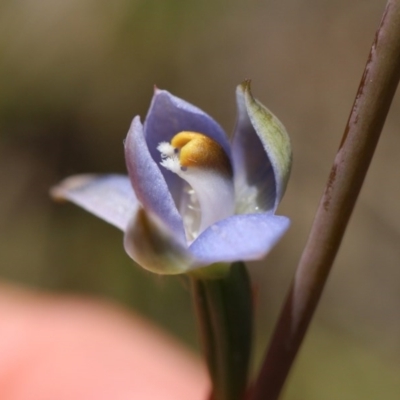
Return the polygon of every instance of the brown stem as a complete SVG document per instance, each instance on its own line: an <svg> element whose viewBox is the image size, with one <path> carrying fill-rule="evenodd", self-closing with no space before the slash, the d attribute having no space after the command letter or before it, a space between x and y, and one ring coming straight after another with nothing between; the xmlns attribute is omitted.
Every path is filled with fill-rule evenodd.
<svg viewBox="0 0 400 400"><path fill-rule="evenodd" d="M274 332L266 357L255 385L252 400L276 400L279 396L292 364L298 351L317 305L365 177L400 78L400 0L390 0L387 4L381 23L376 35L344 134L332 168L326 188L319 205L309 238L301 258L291 287Z"/></svg>

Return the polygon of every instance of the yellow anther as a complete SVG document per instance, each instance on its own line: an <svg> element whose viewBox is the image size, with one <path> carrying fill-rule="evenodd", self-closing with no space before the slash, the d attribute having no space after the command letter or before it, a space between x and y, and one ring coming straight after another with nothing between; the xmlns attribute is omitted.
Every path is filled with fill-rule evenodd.
<svg viewBox="0 0 400 400"><path fill-rule="evenodd" d="M205 135L197 132L183 131L174 136L171 141L171 145L175 148L179 150L179 160L182 167L196 167L215 170L226 175L231 176L232 174L232 167L229 159L221 145L212 139Z"/></svg>

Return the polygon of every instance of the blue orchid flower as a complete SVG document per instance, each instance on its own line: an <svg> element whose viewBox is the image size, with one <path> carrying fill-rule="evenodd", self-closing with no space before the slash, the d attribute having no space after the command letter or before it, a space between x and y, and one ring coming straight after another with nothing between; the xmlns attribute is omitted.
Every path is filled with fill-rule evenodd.
<svg viewBox="0 0 400 400"><path fill-rule="evenodd" d="M289 138L284 127L272 113L251 95L250 82L246 81L236 88L238 117L231 144L222 128L208 115L196 107L164 90L156 89L143 126L138 116L134 118L124 144L128 176L118 175L79 175L68 178L52 189L53 197L71 201L124 231L124 248L132 259L146 269L161 274L179 274L214 265L227 265L236 261L258 260L264 257L279 240L291 224L287 217L274 215L285 190L290 172L292 156Z"/></svg>

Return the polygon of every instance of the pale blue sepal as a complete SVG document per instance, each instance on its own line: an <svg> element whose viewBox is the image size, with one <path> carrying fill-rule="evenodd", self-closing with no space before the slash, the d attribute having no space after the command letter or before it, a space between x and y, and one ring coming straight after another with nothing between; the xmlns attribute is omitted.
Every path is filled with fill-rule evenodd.
<svg viewBox="0 0 400 400"><path fill-rule="evenodd" d="M277 216L271 213L260 213L258 214L252 214L236 215L220 221L205 230L191 245L189 249L195 261L192 268L221 262L230 263L239 260L248 261L262 259L273 248L290 226L290 222L289 218L282 216Z"/></svg>
<svg viewBox="0 0 400 400"><path fill-rule="evenodd" d="M175 135L181 131L192 131L202 133L210 137L222 146L229 158L231 157L231 151L228 139L224 131L216 121L206 113L197 107L186 101L173 95L167 91L156 88L154 94L144 125L144 131L147 144L153 157L156 161L160 160L160 156L156 149L159 143L163 141L169 142Z"/></svg>
<svg viewBox="0 0 400 400"><path fill-rule="evenodd" d="M186 247L183 245L160 219L139 206L137 207L125 233L124 240L124 246L126 251L131 258L145 269L155 273L172 275L186 272L192 263L192 259Z"/></svg>
<svg viewBox="0 0 400 400"><path fill-rule="evenodd" d="M203 111L190 103L173 95L167 91L155 88L154 95L148 113L144 122L144 136L150 153L154 161L159 165L162 160L160 153L157 149L160 142L170 142L173 137L178 133L182 131L192 131L202 133L210 137L216 141L222 146L229 158L231 153L229 141L225 133L221 127L216 121ZM182 180L175 174L163 168L161 171L167 183L172 196L177 204L180 204L183 184Z"/></svg>
<svg viewBox="0 0 400 400"><path fill-rule="evenodd" d="M51 196L57 200L67 200L72 202L120 229L125 231L132 216L134 209L138 202L132 188L131 183L128 177L123 175L99 175L83 174L69 177L51 189Z"/></svg>
<svg viewBox="0 0 400 400"><path fill-rule="evenodd" d="M176 239L182 243L186 241L182 218L177 209L166 182L158 166L151 156L143 134L143 128L139 117L135 117L133 120L125 142L125 156L127 168L132 185L136 195L139 201L147 211L158 217L169 230L175 234Z"/></svg>
<svg viewBox="0 0 400 400"><path fill-rule="evenodd" d="M292 155L289 137L283 125L268 109L252 96L250 89L250 81L246 81L237 87L236 93L237 97L238 117L233 138L232 149L235 177L235 187L237 199L237 213L261 212L270 210L275 211L285 191L290 173L292 161Z"/></svg>

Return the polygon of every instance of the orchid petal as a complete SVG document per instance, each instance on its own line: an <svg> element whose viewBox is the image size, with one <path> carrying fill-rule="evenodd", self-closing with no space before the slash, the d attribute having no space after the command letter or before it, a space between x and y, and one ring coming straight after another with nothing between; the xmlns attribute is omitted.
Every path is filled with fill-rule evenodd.
<svg viewBox="0 0 400 400"><path fill-rule="evenodd" d="M128 172L135 192L138 199L146 209L157 217L167 226L169 230L175 233L178 241L185 244L185 234L182 219L179 213L163 176L158 166L151 156L143 134L143 129L139 117L135 117L132 123L125 142L125 155Z"/></svg>
<svg viewBox="0 0 400 400"><path fill-rule="evenodd" d="M187 271L188 267L192 262L191 257L186 248L181 242L176 239L174 234L158 218L139 206L136 210L125 233L124 242L124 246L126 251L130 257L144 268L152 272L160 274L179 274Z"/></svg>
<svg viewBox="0 0 400 400"><path fill-rule="evenodd" d="M51 189L51 194L54 199L59 200L68 200L72 202L104 220L122 230L125 231L134 209L138 202L128 177L121 175L100 175L82 174L67 178Z"/></svg>
<svg viewBox="0 0 400 400"><path fill-rule="evenodd" d="M261 259L271 250L287 230L290 224L290 220L286 217L282 216L277 216L271 213L261 213L257 214L249 214L235 215L229 218L222 220L205 230L192 244L189 249L195 259L194 266L198 267L221 262L230 263L239 260L248 261Z"/></svg>
<svg viewBox="0 0 400 400"><path fill-rule="evenodd" d="M283 125L268 109L252 96L250 89L250 82L246 81L237 88L238 119L234 134L232 146L235 176L235 187L237 194L237 212L242 213L270 211L275 211L285 191L291 168L292 156L289 137Z"/></svg>
<svg viewBox="0 0 400 400"><path fill-rule="evenodd" d="M225 133L218 123L208 115L198 108L187 102L170 94L168 91L156 89L149 111L145 120L144 127L145 138L151 155L158 165L161 161L161 155L156 149L160 142L170 142L173 136L182 131L189 131L198 132L206 135L213 139L222 146L230 159L230 145L227 137ZM177 204L180 204L180 196L182 189L182 180L170 171L163 169L162 173Z"/></svg>

